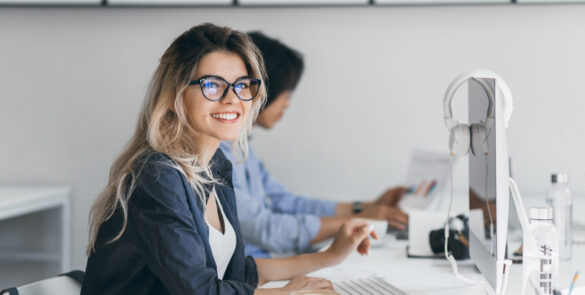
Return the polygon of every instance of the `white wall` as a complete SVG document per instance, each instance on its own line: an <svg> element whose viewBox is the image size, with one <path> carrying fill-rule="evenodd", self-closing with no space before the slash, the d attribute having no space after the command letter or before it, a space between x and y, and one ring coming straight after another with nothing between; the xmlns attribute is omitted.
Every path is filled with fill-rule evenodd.
<svg viewBox="0 0 585 295"><path fill-rule="evenodd" d="M585 143L584 91L581 87L585 65L585 5L540 6L492 6L317 8L167 8L163 9L89 8L0 8L0 127L2 163L0 167L0 183L63 183L73 187L73 267L82 268L85 264L84 248L87 242L87 218L89 207L105 183L109 167L131 134L146 86L160 56L172 39L191 26L206 21L228 25L241 30L259 29L286 42L304 53L307 67L287 114L272 132L256 131L253 145L272 173L293 190L325 198L374 197L386 187L402 180L411 148L419 147L446 152L447 133L442 120L442 96L449 81L461 71L480 66L494 70L506 79L515 96L515 110L509 131L509 143L519 184L524 191L542 193L547 186L549 172L568 170L574 189L585 192L582 151ZM455 117L462 119L463 103L455 102Z"/></svg>

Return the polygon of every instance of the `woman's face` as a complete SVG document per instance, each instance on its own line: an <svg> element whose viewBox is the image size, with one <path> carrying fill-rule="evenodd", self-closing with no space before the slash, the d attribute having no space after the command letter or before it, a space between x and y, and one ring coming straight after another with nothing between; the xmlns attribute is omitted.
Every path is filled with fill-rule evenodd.
<svg viewBox="0 0 585 295"><path fill-rule="evenodd" d="M187 87L184 93L184 100L192 127L198 132L197 136L198 140L212 141L223 140L231 141L237 139L247 120L253 101L243 101L238 98L231 87L225 97L218 101L211 101L206 99L203 95L200 84ZM221 77L230 83L234 83L237 79L248 75L245 63L237 54L225 51L217 51L206 54L200 61L198 65L197 71L193 80L196 80L203 76L210 75Z"/></svg>
<svg viewBox="0 0 585 295"><path fill-rule="evenodd" d="M291 93L292 92L288 90L278 95L276 99L269 105L261 111L256 120L256 124L266 129L272 128L282 117L286 108L288 108Z"/></svg>

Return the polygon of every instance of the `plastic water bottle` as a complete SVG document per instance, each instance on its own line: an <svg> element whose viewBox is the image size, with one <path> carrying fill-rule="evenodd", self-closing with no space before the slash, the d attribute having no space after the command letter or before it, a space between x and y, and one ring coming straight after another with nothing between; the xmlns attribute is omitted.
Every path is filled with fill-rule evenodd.
<svg viewBox="0 0 585 295"><path fill-rule="evenodd" d="M565 173L556 173L551 175L551 182L552 184L548 192L546 201L548 205L552 207L554 212L554 223L559 233L560 247L559 257L563 260L569 260L572 256L572 214L573 202L571 192L568 186L568 175Z"/></svg>
<svg viewBox="0 0 585 295"><path fill-rule="evenodd" d="M553 211L551 207L545 208L530 208L530 224L528 228L524 233L523 244L523 294L548 295L552 295L554 290L558 290L559 262L558 250L559 248L559 241L557 229L553 223Z"/></svg>

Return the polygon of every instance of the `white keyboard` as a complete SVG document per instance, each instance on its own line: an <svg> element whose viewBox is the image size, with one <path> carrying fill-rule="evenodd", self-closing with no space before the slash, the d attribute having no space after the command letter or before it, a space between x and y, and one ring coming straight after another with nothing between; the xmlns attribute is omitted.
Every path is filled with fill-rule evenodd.
<svg viewBox="0 0 585 295"><path fill-rule="evenodd" d="M335 290L341 295L407 295L407 293L391 285L386 282L381 278L377 277L370 277L370 278L342 281L334 283Z"/></svg>

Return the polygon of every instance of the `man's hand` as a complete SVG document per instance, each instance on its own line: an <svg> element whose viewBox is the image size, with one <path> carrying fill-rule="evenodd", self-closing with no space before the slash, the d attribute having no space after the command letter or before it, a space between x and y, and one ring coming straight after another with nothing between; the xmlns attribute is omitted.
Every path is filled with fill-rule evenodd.
<svg viewBox="0 0 585 295"><path fill-rule="evenodd" d="M406 192L407 192L408 188L404 187L395 187L389 189L382 194L374 203L378 205L383 205L393 207L397 207L398 204Z"/></svg>
<svg viewBox="0 0 585 295"><path fill-rule="evenodd" d="M364 209L361 213L357 214L358 217L365 218L381 220L386 220L389 226L400 230L404 230L409 222L408 215L399 209L398 208L381 205L372 204Z"/></svg>

